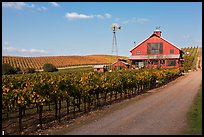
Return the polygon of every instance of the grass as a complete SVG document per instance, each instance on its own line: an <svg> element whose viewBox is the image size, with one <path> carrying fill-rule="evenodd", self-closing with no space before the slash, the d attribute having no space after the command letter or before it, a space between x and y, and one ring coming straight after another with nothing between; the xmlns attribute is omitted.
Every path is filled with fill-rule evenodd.
<svg viewBox="0 0 204 137"><path fill-rule="evenodd" d="M196 98L195 99L192 107L188 113L187 112L187 117L189 128L188 126L187 132L190 134L202 135L202 85L201 83L199 91Z"/></svg>

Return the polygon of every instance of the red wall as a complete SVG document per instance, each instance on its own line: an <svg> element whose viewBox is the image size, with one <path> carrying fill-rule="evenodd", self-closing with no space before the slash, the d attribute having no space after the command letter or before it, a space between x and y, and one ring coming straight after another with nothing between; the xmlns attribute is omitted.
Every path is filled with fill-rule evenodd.
<svg viewBox="0 0 204 137"><path fill-rule="evenodd" d="M105 72L104 69L105 68L98 68L100 69L94 68L94 71L101 72Z"/></svg>
<svg viewBox="0 0 204 137"><path fill-rule="evenodd" d="M115 66L124 66L125 67L127 65L119 61L117 61L117 62L112 65Z"/></svg>
<svg viewBox="0 0 204 137"><path fill-rule="evenodd" d="M159 37L155 36L151 36L153 37L148 38L148 40L147 40L143 43L135 48L131 51L132 55L132 56L137 55L146 55L147 53L147 43L159 42L163 42L163 54L170 54L170 49L174 49L174 54L179 54L179 49L175 47L169 43ZM141 53L140 54L136 54L136 50L140 50Z"/></svg>

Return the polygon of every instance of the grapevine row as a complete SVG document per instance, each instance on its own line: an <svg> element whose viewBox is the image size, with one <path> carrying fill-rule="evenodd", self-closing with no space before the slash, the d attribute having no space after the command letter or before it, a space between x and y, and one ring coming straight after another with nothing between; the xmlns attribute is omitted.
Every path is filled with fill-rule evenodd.
<svg viewBox="0 0 204 137"><path fill-rule="evenodd" d="M37 107L37 112L39 115L39 122L41 129L43 122L42 116L43 112L43 107L48 106L53 103L55 107L55 119L61 120L61 114L62 102L66 102L67 114L68 116L70 113L70 107L73 106L73 113L75 117L76 110L85 112L90 111L93 105L96 107L107 103L107 98L110 97L110 102L114 101L113 100L113 94L116 100L119 93L121 98L128 96L140 94L142 92L153 88L157 85L162 85L175 78L181 75L181 72L179 68L176 69L149 70L137 71L139 70L121 70L113 72L100 73L94 72L83 72L61 73L60 75L57 73L42 73L38 74L16 75L8 75L2 76L2 109L5 114L9 115L9 112L15 112L17 109L19 113L19 130L21 133L23 129L22 122L23 112L25 108L29 108L33 106ZM81 108L83 103L84 108ZM102 96L102 100L100 99ZM93 104L93 100L95 103Z"/></svg>
<svg viewBox="0 0 204 137"><path fill-rule="evenodd" d="M196 69L196 65L198 54L198 47L193 47L189 48L183 48L182 51L184 51L184 56L183 54L184 62L183 67L184 65L184 70L187 71L193 69L195 70Z"/></svg>
<svg viewBox="0 0 204 137"><path fill-rule="evenodd" d="M103 64L112 63L116 61L118 57L116 56L100 55L96 56L92 55L94 56L54 56L36 57L21 57L7 56L3 56L2 59L2 63L7 63L14 67L15 68L25 68L23 69L29 68L42 69L43 65L47 63L53 64L55 66L59 68L62 67L67 67L71 65L78 65L97 64ZM119 58L121 58L120 56Z"/></svg>

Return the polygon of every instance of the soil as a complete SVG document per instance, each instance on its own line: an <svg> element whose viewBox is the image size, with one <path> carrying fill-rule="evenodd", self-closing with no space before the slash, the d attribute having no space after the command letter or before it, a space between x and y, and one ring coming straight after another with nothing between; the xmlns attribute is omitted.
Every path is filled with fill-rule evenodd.
<svg viewBox="0 0 204 137"><path fill-rule="evenodd" d="M121 102L106 106L102 108L92 112L88 113L70 121L69 122L65 121L60 125L44 130L32 134L49 135L177 135L188 134L185 129L188 127L186 119L186 114L190 108L197 93L202 80L202 70L198 68L198 71L192 71L161 87L156 89L150 90L146 93Z"/></svg>

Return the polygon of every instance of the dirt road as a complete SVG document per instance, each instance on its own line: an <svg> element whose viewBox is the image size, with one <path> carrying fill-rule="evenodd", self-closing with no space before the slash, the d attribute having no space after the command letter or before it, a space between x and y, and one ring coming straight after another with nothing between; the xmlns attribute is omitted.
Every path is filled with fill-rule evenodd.
<svg viewBox="0 0 204 137"><path fill-rule="evenodd" d="M79 134L84 135L86 134L91 135L101 135L99 134L108 135L129 135L161 135L184 134L184 130L187 125L186 122L186 114L190 107L194 98L196 95L202 80L202 70L191 72L185 76L183 76L163 87L158 89L150 90L148 95L138 100L138 96L128 101L124 101L114 106L114 105L107 109L113 109L112 112L100 117L93 121L83 124L71 129L67 128L65 134L68 135L75 135ZM118 107L118 109L114 109L113 107ZM128 103L128 105L123 106Z"/></svg>

